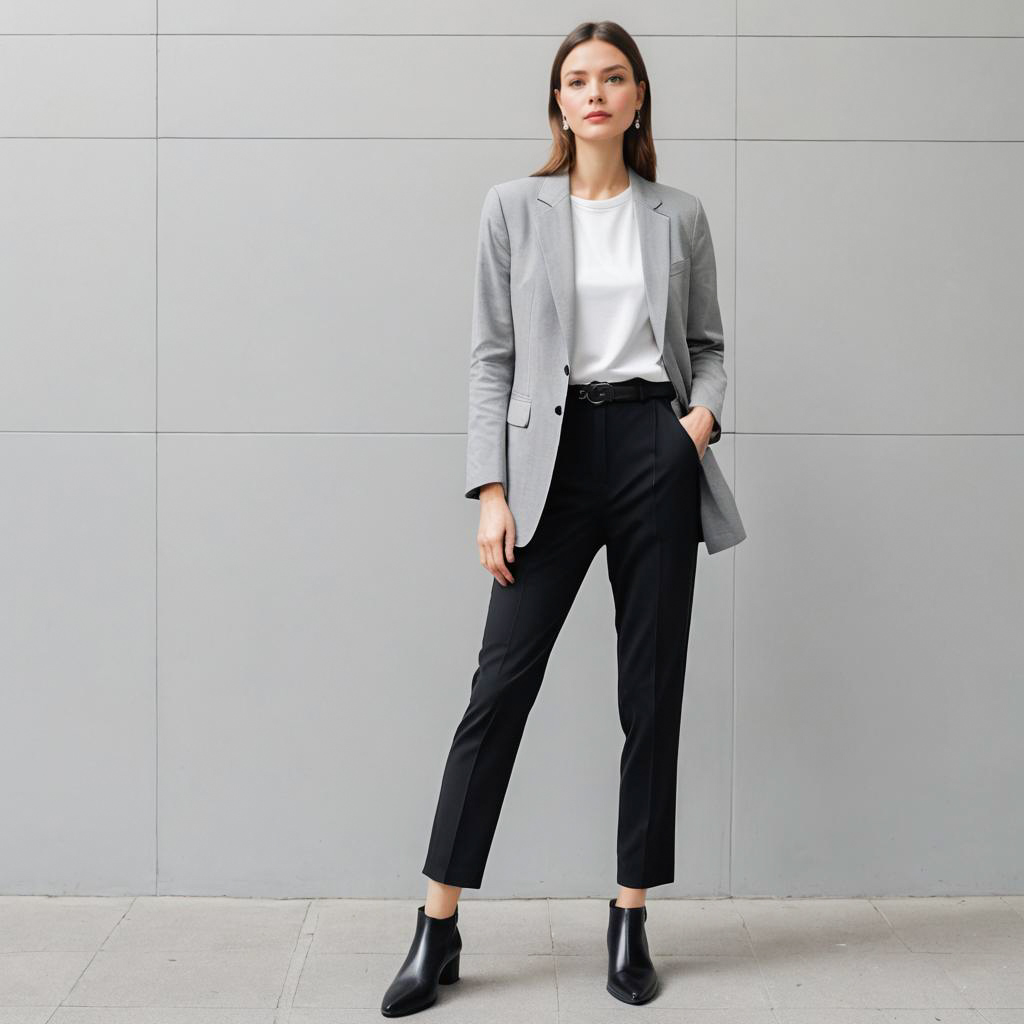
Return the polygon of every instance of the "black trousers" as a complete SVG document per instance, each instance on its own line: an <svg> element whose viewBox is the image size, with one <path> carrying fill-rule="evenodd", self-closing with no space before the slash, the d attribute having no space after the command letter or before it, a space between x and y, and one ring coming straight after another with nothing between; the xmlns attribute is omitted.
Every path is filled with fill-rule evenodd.
<svg viewBox="0 0 1024 1024"><path fill-rule="evenodd" d="M596 552L605 544L617 634L618 710L624 738L620 764L617 840L617 884L642 889L673 881L677 764L685 667L699 537L701 465L696 446L664 397L594 404L578 398L570 384L551 485L535 534L508 566L516 582L505 586L493 580L482 643L466 710L457 726L444 771L423 870L427 877L451 885L478 889L528 715L538 694L551 650Z"/></svg>

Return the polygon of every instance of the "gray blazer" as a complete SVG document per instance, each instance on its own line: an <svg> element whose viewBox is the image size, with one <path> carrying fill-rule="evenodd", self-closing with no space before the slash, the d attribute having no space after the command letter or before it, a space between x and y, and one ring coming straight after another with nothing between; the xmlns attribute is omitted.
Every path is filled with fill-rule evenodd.
<svg viewBox="0 0 1024 1024"><path fill-rule="evenodd" d="M472 320L467 439L466 498L478 498L481 485L500 480L516 525L515 546L525 546L537 527L550 485L566 403L577 398L569 393L569 343L574 331L574 251L568 171L553 175L523 177L492 186L485 195L480 222ZM666 371L676 390L671 406L679 418L693 405L707 406L715 417L714 427L701 462L701 537L709 554L734 546L746 536L732 493L711 450L719 439L727 380L723 363L724 335L717 295L716 262L706 215L698 197L662 183L652 183L628 167L634 198L650 318Z"/></svg>

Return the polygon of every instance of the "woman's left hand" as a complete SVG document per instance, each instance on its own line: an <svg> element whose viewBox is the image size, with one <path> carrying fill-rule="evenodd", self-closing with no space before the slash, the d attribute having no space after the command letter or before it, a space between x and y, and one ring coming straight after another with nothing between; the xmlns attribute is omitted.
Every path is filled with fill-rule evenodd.
<svg viewBox="0 0 1024 1024"><path fill-rule="evenodd" d="M680 418L679 422L690 435L697 450L699 457L702 461L714 424L714 417L706 407L696 406L689 410L687 414Z"/></svg>

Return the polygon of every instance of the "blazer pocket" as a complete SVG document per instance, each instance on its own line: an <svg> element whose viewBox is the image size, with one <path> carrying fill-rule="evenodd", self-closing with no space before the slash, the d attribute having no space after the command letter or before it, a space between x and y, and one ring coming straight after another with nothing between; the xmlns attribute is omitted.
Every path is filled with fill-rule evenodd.
<svg viewBox="0 0 1024 1024"><path fill-rule="evenodd" d="M531 406L531 400L512 396L510 399L507 415L507 422L512 425L524 427L528 424L530 416Z"/></svg>
<svg viewBox="0 0 1024 1024"><path fill-rule="evenodd" d="M675 261L670 264L669 271L669 277L673 276L683 272L689 262L689 257L683 257L683 258Z"/></svg>

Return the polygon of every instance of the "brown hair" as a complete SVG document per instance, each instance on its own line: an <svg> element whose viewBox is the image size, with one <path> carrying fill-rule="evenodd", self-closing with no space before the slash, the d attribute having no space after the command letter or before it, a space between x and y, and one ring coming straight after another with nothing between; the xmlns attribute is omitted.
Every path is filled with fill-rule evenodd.
<svg viewBox="0 0 1024 1024"><path fill-rule="evenodd" d="M593 38L608 42L623 52L632 69L635 81L646 83L642 105L639 112L640 128L630 127L623 135L623 156L625 164L650 181L656 180L656 156L651 129L651 89L643 59L633 37L615 21L583 22L568 34L558 48L552 64L548 97L548 113L553 142L551 153L545 165L529 176L545 176L572 169L575 163L575 138L571 130L562 129L562 114L553 91L561 88L561 68L569 52L579 44Z"/></svg>

